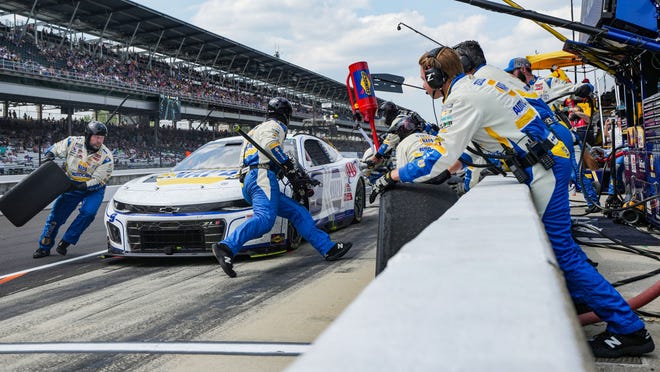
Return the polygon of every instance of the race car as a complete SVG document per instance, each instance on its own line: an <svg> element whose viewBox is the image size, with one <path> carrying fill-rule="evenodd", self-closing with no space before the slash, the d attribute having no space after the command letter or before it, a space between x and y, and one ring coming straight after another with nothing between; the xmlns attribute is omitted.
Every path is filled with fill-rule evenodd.
<svg viewBox="0 0 660 372"><path fill-rule="evenodd" d="M252 208L243 198L239 179L240 167L240 152L243 142L243 137L231 137L216 140L203 145L169 171L145 176L130 181L120 187L108 203L104 217L107 234L108 255L138 257L161 256L212 256L211 245L230 233L253 214ZM359 158L345 158L332 146L317 137L305 134L298 134L285 140L284 149L311 178L320 181L320 185L312 187L313 194L300 202L308 208L317 226L329 231L361 221L365 205L365 179L359 168ZM259 238L248 242L240 254L256 256L282 253L297 248L301 239L291 224L286 220L278 217L271 231ZM291 186L284 177L279 186L288 195L292 195Z"/></svg>

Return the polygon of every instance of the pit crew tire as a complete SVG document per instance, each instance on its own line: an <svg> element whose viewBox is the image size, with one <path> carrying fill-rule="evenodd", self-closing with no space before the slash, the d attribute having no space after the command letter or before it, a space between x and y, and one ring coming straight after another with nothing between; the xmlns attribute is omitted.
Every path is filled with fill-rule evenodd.
<svg viewBox="0 0 660 372"><path fill-rule="evenodd" d="M287 250L291 251L297 249L301 244L303 240L302 236L298 232L291 222L292 221L287 220ZM293 193L292 196L293 199L305 207L305 209L309 210L309 200L307 197L303 197L296 193Z"/></svg>
<svg viewBox="0 0 660 372"><path fill-rule="evenodd" d="M445 213L459 198L457 194L445 184L438 185L418 184L397 184L394 188L380 195L379 220L377 243L376 268L375 275L379 274L386 268L388 260L398 252L402 246L414 238L425 228ZM437 247L441 249L441 243Z"/></svg>
<svg viewBox="0 0 660 372"><path fill-rule="evenodd" d="M22 226L52 202L61 194L68 191L71 186L71 183L61 167L53 161L47 161L9 190L0 200L0 210L12 224L18 227Z"/></svg>
<svg viewBox="0 0 660 372"><path fill-rule="evenodd" d="M361 177L356 186L356 189L354 195L354 210L353 208L354 216L352 223L355 224L361 222L363 217L364 209L366 205L366 195L364 179Z"/></svg>

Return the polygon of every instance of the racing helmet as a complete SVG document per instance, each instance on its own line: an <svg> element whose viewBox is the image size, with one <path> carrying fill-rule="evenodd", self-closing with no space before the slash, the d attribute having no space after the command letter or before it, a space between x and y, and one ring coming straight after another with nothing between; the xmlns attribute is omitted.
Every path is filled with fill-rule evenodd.
<svg viewBox="0 0 660 372"><path fill-rule="evenodd" d="M85 129L85 145L89 151L98 151L100 147L99 148L93 147L90 143L91 136L94 135L107 136L108 130L105 124L98 121L90 121L87 125Z"/></svg>
<svg viewBox="0 0 660 372"><path fill-rule="evenodd" d="M389 128L388 133L392 133L398 135L401 141L409 135L413 133L421 130L420 124L410 116L404 116L400 117L397 117Z"/></svg>
<svg viewBox="0 0 660 372"><path fill-rule="evenodd" d="M267 109L267 118L274 118L280 121L285 125L288 125L293 111L292 107L289 101L282 97L274 97L268 102Z"/></svg>
<svg viewBox="0 0 660 372"><path fill-rule="evenodd" d="M387 127L391 125L393 121L400 112L400 110L397 105L390 101L386 101L380 106L378 110L377 115L385 119L384 123Z"/></svg>

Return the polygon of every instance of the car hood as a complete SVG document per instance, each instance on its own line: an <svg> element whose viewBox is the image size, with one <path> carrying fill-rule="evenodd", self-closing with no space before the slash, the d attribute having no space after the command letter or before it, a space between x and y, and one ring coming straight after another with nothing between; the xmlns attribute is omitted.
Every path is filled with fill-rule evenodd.
<svg viewBox="0 0 660 372"><path fill-rule="evenodd" d="M243 199L240 183L238 179L239 169L224 169L220 170L199 170L170 172L153 174L134 179L121 186L114 195L112 199L125 203L143 205L184 205L226 201Z"/></svg>

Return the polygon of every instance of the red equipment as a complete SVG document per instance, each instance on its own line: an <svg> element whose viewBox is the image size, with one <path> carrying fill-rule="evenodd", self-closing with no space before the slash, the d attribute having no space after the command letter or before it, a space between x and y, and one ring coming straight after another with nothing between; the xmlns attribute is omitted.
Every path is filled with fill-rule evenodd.
<svg viewBox="0 0 660 372"><path fill-rule="evenodd" d="M353 114L358 110L364 121L369 123L371 128L373 140L376 150L379 148L378 135L375 126L374 118L378 107L372 80L368 67L367 62L363 61L359 61L349 65L349 73L347 77L346 84Z"/></svg>

